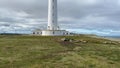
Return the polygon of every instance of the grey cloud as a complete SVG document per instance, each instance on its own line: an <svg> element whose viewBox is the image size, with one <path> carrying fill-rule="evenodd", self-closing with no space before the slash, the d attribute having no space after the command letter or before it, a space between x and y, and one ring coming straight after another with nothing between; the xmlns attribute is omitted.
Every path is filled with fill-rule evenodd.
<svg viewBox="0 0 120 68"><path fill-rule="evenodd" d="M120 12L119 6L120 8L120 4L119 0L74 0L58 0L58 7L59 23L61 27L61 28L66 29L81 29L94 30L105 33L104 32L104 30L120 30L120 22L119 24L120 18L119 20L120 14L119 10ZM7 9L6 12L4 12L2 13L6 15L1 15L0 17L0 26L5 26L10 24L11 25L14 27L22 26L18 28L20 28L24 30L25 28L26 30L25 26L30 28L27 29L35 29L38 28L45 29L47 24L47 10L48 6L47 4L48 0L10 0L0 0L0 8L2 8ZM21 13L22 14L21 12L23 12L27 14L27 16L22 16L17 15L17 13ZM8 12L13 12L13 14L9 15L5 13ZM1 23L4 22L5 24ZM19 24L22 23L22 25ZM113 32L116 33L118 32ZM3 9L0 9L1 10ZM10 11L7 11L8 10ZM0 13L1 14L1 11ZM2 17L3 16L5 17Z"/></svg>

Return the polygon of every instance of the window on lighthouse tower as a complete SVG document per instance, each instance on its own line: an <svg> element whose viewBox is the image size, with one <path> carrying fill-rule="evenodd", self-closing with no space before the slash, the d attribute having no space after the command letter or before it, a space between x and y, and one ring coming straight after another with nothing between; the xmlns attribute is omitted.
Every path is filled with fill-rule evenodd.
<svg viewBox="0 0 120 68"><path fill-rule="evenodd" d="M53 6L52 7L54 11L54 0L53 1Z"/></svg>

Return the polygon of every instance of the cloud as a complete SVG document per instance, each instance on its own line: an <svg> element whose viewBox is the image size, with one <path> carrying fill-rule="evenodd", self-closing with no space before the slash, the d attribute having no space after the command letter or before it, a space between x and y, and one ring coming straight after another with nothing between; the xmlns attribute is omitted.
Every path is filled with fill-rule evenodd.
<svg viewBox="0 0 120 68"><path fill-rule="evenodd" d="M79 29L85 30L86 33L91 33L104 35L108 34L109 35L116 35L120 34L120 22L120 8L119 10L120 4L120 0L74 0L58 0L58 6L59 24L62 30L63 29L73 29L77 31L82 33L83 32ZM29 31L33 30L37 28L44 29L47 27L47 17L48 13L47 11L48 5L47 5L48 0L0 0L0 31L3 32L2 29L6 30L6 32L13 31L15 29L19 31L23 31L24 32L23 30ZM114 32L109 32L111 31L116 31ZM92 31L94 32L91 32Z"/></svg>

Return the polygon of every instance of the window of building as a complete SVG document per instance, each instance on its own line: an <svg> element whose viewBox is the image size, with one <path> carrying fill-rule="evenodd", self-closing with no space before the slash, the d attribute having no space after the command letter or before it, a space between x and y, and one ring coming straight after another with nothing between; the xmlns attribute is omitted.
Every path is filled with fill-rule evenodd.
<svg viewBox="0 0 120 68"><path fill-rule="evenodd" d="M36 33L39 34L39 32Z"/></svg>
<svg viewBox="0 0 120 68"><path fill-rule="evenodd" d="M48 29L50 29L50 26L48 26Z"/></svg>
<svg viewBox="0 0 120 68"><path fill-rule="evenodd" d="M54 13L51 15L54 16Z"/></svg>
<svg viewBox="0 0 120 68"><path fill-rule="evenodd" d="M54 30L53 33L54 34L55 34Z"/></svg>
<svg viewBox="0 0 120 68"><path fill-rule="evenodd" d="M58 25L58 31L60 29Z"/></svg>
<svg viewBox="0 0 120 68"><path fill-rule="evenodd" d="M32 33L35 34L35 32Z"/></svg>
<svg viewBox="0 0 120 68"><path fill-rule="evenodd" d="M52 29L55 30L54 26Z"/></svg>
<svg viewBox="0 0 120 68"><path fill-rule="evenodd" d="M53 8L54 10L54 5Z"/></svg>
<svg viewBox="0 0 120 68"><path fill-rule="evenodd" d="M54 23L54 20L51 21Z"/></svg>

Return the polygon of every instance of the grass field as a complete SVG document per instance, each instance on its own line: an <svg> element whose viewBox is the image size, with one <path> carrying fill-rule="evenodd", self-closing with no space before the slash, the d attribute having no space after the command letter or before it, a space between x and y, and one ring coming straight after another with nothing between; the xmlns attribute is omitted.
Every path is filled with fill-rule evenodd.
<svg viewBox="0 0 120 68"><path fill-rule="evenodd" d="M120 68L120 43L119 43L115 41L110 41L110 40L94 38L83 35L77 36L67 36L66 38L72 39L75 41L62 41L61 39L65 37L50 37L32 36L28 36L12 35L0 35L0 68ZM80 42L77 40L84 40L88 42L82 43L84 42ZM112 43L102 43L106 41L109 42L114 42Z"/></svg>

